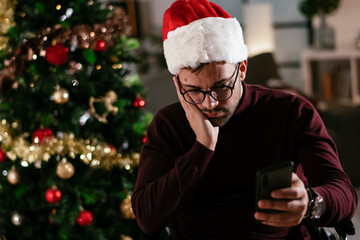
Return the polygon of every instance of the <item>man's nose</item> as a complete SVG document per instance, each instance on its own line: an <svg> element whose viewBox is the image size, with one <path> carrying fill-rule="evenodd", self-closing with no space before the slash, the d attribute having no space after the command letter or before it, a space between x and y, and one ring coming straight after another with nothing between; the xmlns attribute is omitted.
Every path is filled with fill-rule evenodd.
<svg viewBox="0 0 360 240"><path fill-rule="evenodd" d="M202 101L202 106L207 109L209 109L209 110L214 108L219 104L218 100L216 100L210 96L210 93L209 93L205 95L205 98L203 102Z"/></svg>

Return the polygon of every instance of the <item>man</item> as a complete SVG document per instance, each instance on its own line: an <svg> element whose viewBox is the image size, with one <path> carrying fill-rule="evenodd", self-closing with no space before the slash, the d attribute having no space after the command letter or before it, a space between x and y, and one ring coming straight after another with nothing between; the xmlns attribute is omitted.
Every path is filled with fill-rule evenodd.
<svg viewBox="0 0 360 240"><path fill-rule="evenodd" d="M331 226L350 219L356 210L357 195L347 176L340 165L335 144L329 136L317 112L308 101L295 95L245 84L244 80L246 75L248 50L244 43L240 24L218 6L206 0L178 0L165 12L163 29L164 51L169 70L174 75L173 79L180 102L166 107L158 112L149 128L146 142L142 150L137 181L132 198L132 206L140 226L147 235L155 235L170 224L176 228L175 239L310 239L310 225L321 226ZM291 187L273 191L270 199L263 199L256 204L262 209L281 210L276 213L255 212L255 174L258 169L289 160L295 163Z"/></svg>

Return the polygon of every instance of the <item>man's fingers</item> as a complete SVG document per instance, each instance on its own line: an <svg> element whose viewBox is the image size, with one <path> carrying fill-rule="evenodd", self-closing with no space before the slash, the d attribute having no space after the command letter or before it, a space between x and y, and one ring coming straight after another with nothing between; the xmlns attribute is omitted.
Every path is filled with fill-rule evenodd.
<svg viewBox="0 0 360 240"><path fill-rule="evenodd" d="M180 92L180 85L177 77L173 77L174 84L176 88L178 97L181 104L184 110L190 125L196 136L196 140L203 145L211 150L214 150L216 145L219 131L219 127L214 127L210 121L203 112L199 109L197 105L187 103Z"/></svg>
<svg viewBox="0 0 360 240"><path fill-rule="evenodd" d="M255 218L256 219L262 222L262 224L274 226L279 227L286 227L298 225L301 222L302 218L301 214L296 214L288 212L270 213L260 212L256 212L254 216Z"/></svg>
<svg viewBox="0 0 360 240"><path fill-rule="evenodd" d="M177 94L180 102L185 112L188 117L188 119L198 120L198 118L203 119L205 120L206 118L204 114L200 111L196 105L192 104L188 104L184 99L180 92L180 88L177 77L175 75L173 78L174 84L176 88Z"/></svg>
<svg viewBox="0 0 360 240"><path fill-rule="evenodd" d="M292 201L284 200L260 200L258 204L259 208L264 209L270 209L283 211L298 212L303 212L306 208L307 207L305 203L301 200L290 200Z"/></svg>
<svg viewBox="0 0 360 240"><path fill-rule="evenodd" d="M271 193L271 197L275 199L299 199L303 197L304 193L300 187L294 187L290 188L287 188L275 190Z"/></svg>
<svg viewBox="0 0 360 240"><path fill-rule="evenodd" d="M184 105L183 102L182 95L180 93L180 87L178 83L177 77L175 76L174 75L173 80L174 84L176 88L176 92L179 100L182 105Z"/></svg>
<svg viewBox="0 0 360 240"><path fill-rule="evenodd" d="M278 213L256 212L254 217L259 220L264 224L279 227L294 226L300 223L307 209L308 203L308 199L306 190L302 181L298 177L294 172L292 175L292 184L290 188L286 188L275 190L271 193L272 199L264 199L259 201L258 204L259 208L266 210L278 210Z"/></svg>
<svg viewBox="0 0 360 240"><path fill-rule="evenodd" d="M188 106L191 104L187 104L183 98L183 97L180 93L180 87L178 83L177 77L175 76L173 77L174 85L175 85L178 98L187 116L190 117L187 115L191 113L192 112L188 109L192 106Z"/></svg>
<svg viewBox="0 0 360 240"><path fill-rule="evenodd" d="M272 198L279 199L297 199L304 198L307 193L303 183L298 177L295 173L292 173L292 183L290 188L279 189L272 191L271 196Z"/></svg>

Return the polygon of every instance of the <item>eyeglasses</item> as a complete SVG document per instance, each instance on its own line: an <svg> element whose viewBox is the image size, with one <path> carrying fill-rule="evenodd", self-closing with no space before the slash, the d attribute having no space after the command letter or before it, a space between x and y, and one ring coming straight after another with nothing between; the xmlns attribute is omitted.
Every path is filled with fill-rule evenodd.
<svg viewBox="0 0 360 240"><path fill-rule="evenodd" d="M191 104L198 104L202 103L205 99L205 98L208 93L214 100L219 101L223 101L228 100L232 96L235 85L238 77L239 69L239 64L237 64L237 66L235 80L232 87L230 86L218 86L210 88L210 91L203 91L199 89L193 89L182 92L180 87L179 90L185 101ZM181 83L178 76L177 77L178 83L181 87ZM233 76L235 72L234 72L232 76Z"/></svg>

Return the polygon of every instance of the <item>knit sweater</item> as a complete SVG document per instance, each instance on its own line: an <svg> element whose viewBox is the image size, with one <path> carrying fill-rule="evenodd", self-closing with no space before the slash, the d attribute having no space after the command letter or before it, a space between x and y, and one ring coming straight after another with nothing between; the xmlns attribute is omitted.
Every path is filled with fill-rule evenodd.
<svg viewBox="0 0 360 240"><path fill-rule="evenodd" d="M140 227L149 235L157 233L170 223L175 223L179 239L203 240L220 239L310 239L308 227L309 220L304 220L300 225L293 227L273 227L264 225L254 219L255 207L255 174L258 169L283 161L293 161L295 165L294 171L306 185L314 188L324 197L325 209L321 219L311 220L310 224L320 226L332 226L342 221L351 219L355 211L357 203L357 195L348 177L341 167L335 143L328 134L319 114L307 100L296 95L243 83L244 93L235 112L228 122L219 131L218 141L214 151L209 150L197 141L180 103L173 104L159 111L148 129L147 140L142 149L137 180L132 199L132 206Z"/></svg>

